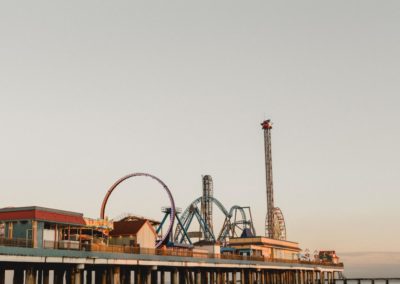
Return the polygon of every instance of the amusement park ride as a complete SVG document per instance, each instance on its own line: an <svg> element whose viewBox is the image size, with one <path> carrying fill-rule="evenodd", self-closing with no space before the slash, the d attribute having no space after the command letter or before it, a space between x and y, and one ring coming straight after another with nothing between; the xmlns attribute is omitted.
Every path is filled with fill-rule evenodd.
<svg viewBox="0 0 400 284"><path fill-rule="evenodd" d="M202 195L197 198L183 211L175 206L175 202L170 190L164 182L155 176L147 173L137 173L129 174L117 180L108 190L103 200L100 212L100 219L87 218L80 213L36 206L0 208L0 284L11 282L6 280L9 276L13 283L33 284L38 283L133 283L143 284L158 283L186 284L217 283L280 283L284 284L299 283L336 283L335 274L341 275L343 266L334 250L315 251L313 261L308 250L302 256L299 243L285 240L286 236L285 224L282 213L274 204L272 180L271 135L272 125L268 119L261 124L264 131L266 174L267 208L266 227L266 236L257 236L254 227L250 207L234 205L228 211L214 195L213 181L210 175L202 176ZM135 215L124 215L122 219L108 220L105 213L110 196L119 186L127 180L140 177L149 178L159 184L168 197L169 206L161 208L164 215L160 222ZM222 211L222 225L220 228L215 214ZM151 196L148 203L155 204Z"/></svg>
<svg viewBox="0 0 400 284"><path fill-rule="evenodd" d="M130 178L141 176L149 177L161 184L168 196L170 202L170 206L161 208L164 215L161 222L157 225L156 232L159 237L156 244L156 248L164 246L189 246L193 245L195 238L202 242L211 243L225 243L229 238L252 237L257 236L253 223L250 207L234 205L228 211L220 201L213 196L213 181L211 175L206 175L202 177L202 195L191 202L189 206L181 213L180 209L175 207L175 203L172 195L165 183L158 178L150 174L144 173L134 173L125 176L116 181L107 192L102 204L100 215L101 220L105 218L105 210L109 197L119 184ZM271 239L280 240L286 240L286 230L283 215L280 209L274 206L273 189L272 168L271 134L272 124L269 119L261 123L264 133L265 157L266 180L267 212L265 226L265 236ZM224 219L221 230L215 231L213 216L213 207L214 205L222 212ZM198 223L200 230L196 232L188 232L194 220ZM168 228L162 234L165 225Z"/></svg>
<svg viewBox="0 0 400 284"><path fill-rule="evenodd" d="M270 120L266 120L261 123L262 128L264 131L265 160L266 180L267 209L265 225L265 236L272 239L282 240L286 240L286 228L284 218L282 212L278 207L274 207L273 183L272 164L271 134L272 124Z"/></svg>
<svg viewBox="0 0 400 284"><path fill-rule="evenodd" d="M256 236L252 220L250 208L235 205L231 207L229 211L224 207L220 201L213 196L213 183L210 175L205 175L203 178L203 195L192 202L186 209L179 218L184 226L177 226L173 237L174 243L185 243L185 234L188 234L188 230L194 218L196 218L200 226L201 231L199 232L203 236L203 240L207 242L224 242L227 238L240 237L242 233L246 233L250 236ZM225 218L221 229L218 235L215 235L213 228L213 205L216 205L218 209L222 212ZM248 214L245 213L247 209ZM199 210L199 204L201 207Z"/></svg>

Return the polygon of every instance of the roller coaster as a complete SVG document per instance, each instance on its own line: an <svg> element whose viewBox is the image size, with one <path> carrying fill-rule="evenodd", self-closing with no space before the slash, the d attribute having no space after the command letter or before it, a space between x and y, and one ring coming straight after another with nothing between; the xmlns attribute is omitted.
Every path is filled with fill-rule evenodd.
<svg viewBox="0 0 400 284"><path fill-rule="evenodd" d="M212 243L219 242L224 242L227 238L240 237L244 234L247 236L255 236L256 234L252 219L250 207L244 207L236 205L232 206L228 211L221 202L210 194L212 187L207 190L203 190L203 196L196 198L183 212L179 217L181 225L177 225L173 237L173 242L182 244L190 240L185 236L196 236L204 240ZM213 230L212 216L212 205L216 206L224 216L223 224L217 236ZM197 220L200 226L200 230L199 234L191 234L188 231L194 219ZM211 176L207 175L203 177L203 187L212 184ZM199 210L199 204L201 207Z"/></svg>
<svg viewBox="0 0 400 284"><path fill-rule="evenodd" d="M210 175L203 176L203 195L192 202L179 217L180 209L176 208L173 198L168 188L163 181L153 175L145 173L134 173L125 176L116 181L107 192L102 204L100 212L100 218L104 220L106 207L109 198L114 190L124 181L131 178L141 176L148 177L158 182L165 190L170 201L171 206L162 208L164 216L157 228L156 232L159 236L156 245L157 248L165 245L193 245L192 237L198 237L205 241L213 243L220 242L225 242L227 238L231 237L250 236L255 236L255 230L253 225L250 207L232 206L229 211L224 207L220 201L212 196L212 180ZM223 225L217 237L213 230L213 224L212 213L213 205L216 205L219 210L223 213L224 219ZM194 219L198 221L201 231L196 235L191 234L188 231ZM163 225L168 223L167 229L165 233L161 235ZM175 233L172 234L175 220L176 220Z"/></svg>
<svg viewBox="0 0 400 284"><path fill-rule="evenodd" d="M192 202L183 212L179 217L180 212L176 210L174 201L170 191L163 181L150 174L144 173L134 173L123 177L115 182L108 191L103 201L100 214L101 219L105 219L105 209L109 198L114 189L121 183L127 179L139 176L149 177L161 184L168 196L170 201L170 207L163 208L164 217L156 231L159 236L156 246L157 248L167 244L193 244L192 238L197 238L203 241L214 243L218 242L223 243L229 238L240 237L251 237L256 235L252 219L250 207L244 207L236 205L232 206L228 211L219 200L213 197L213 182L210 175L203 176L203 194ZM281 240L286 240L286 227L284 217L282 212L279 208L274 206L272 167L271 133L272 125L271 120L266 120L261 123L264 134L265 159L266 181L267 211L265 223L265 236L272 239ZM222 226L217 236L215 233L213 219L213 206L214 204L222 213L225 218ZM200 228L199 232L189 232L189 229L192 224L193 220L197 220ZM165 234L161 234L162 227L169 219L169 224ZM174 223L176 219L176 225L174 231Z"/></svg>

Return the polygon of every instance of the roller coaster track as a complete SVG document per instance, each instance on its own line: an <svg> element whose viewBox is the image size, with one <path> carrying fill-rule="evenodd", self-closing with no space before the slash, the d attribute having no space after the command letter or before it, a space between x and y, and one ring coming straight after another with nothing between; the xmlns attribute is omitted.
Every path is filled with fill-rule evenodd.
<svg viewBox="0 0 400 284"><path fill-rule="evenodd" d="M196 216L197 220L198 220L202 230L204 232L208 231L213 238L213 241L216 241L214 233L208 227L202 217L198 209L198 206L201 202L203 197L199 197L192 202L185 210L180 216L183 226L177 226L175 230L174 237L174 242L183 242L184 239L183 234L183 229L187 232L194 217ZM219 200L213 197L208 197L210 201L216 205L225 217L225 222L220 234L216 240L222 241L226 237L230 230L232 225L230 221L235 210L239 211L243 221L247 220L246 214L242 207L235 205L231 207L229 211L227 210Z"/></svg>

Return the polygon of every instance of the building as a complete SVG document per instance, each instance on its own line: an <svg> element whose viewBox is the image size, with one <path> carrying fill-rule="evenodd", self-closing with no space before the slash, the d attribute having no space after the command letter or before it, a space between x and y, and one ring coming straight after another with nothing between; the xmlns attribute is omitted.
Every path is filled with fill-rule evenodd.
<svg viewBox="0 0 400 284"><path fill-rule="evenodd" d="M148 220L144 219L139 219L132 221L117 221L113 223L113 229L109 235L109 245L132 246L138 246L142 248L155 248L156 240L157 236L156 232L151 224Z"/></svg>
<svg viewBox="0 0 400 284"><path fill-rule="evenodd" d="M221 251L221 247L219 243L217 242L203 240L200 241L193 244L194 248L193 251L196 251L200 253L202 252L204 254L212 254L217 256L218 257L220 255Z"/></svg>
<svg viewBox="0 0 400 284"><path fill-rule="evenodd" d="M77 236L79 231L84 228L85 224L83 214L79 213L48 208L36 206L28 207L9 207L0 209L0 238L11 240L36 248L49 247L54 247L57 243L60 247L73 248L78 249L80 245Z"/></svg>
<svg viewBox="0 0 400 284"><path fill-rule="evenodd" d="M229 243L228 248L234 248L239 255L252 256L262 256L266 258L273 258L293 260L297 260L299 254L301 250L298 243L288 241L271 239L266 237L260 237L238 238L233 238L229 239ZM225 248L221 248L222 253Z"/></svg>
<svg viewBox="0 0 400 284"><path fill-rule="evenodd" d="M318 255L318 259L323 262L328 262L336 264L339 263L339 258L334 250L329 250L331 251L320 251Z"/></svg>

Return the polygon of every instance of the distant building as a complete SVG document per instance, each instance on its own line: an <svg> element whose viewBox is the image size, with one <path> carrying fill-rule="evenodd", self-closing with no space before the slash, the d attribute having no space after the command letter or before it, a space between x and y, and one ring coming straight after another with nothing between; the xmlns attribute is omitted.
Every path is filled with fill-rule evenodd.
<svg viewBox="0 0 400 284"><path fill-rule="evenodd" d="M156 232L151 224L148 220L144 219L138 219L133 221L117 221L113 223L113 229L109 235L109 244L111 245L134 246L138 246L142 248L155 248L156 240L157 236Z"/></svg>
<svg viewBox="0 0 400 284"><path fill-rule="evenodd" d="M57 242L60 246L64 246L79 249L79 242L76 237L77 234L85 225L83 214L74 212L34 206L28 207L9 207L0 209L0 238L11 240L18 242L24 243L36 248L49 247L54 247Z"/></svg>
<svg viewBox="0 0 400 284"><path fill-rule="evenodd" d="M236 253L246 256L262 256L266 258L273 258L293 260L297 260L298 255L301 250L298 243L287 241L281 240L277 240L264 237L250 237L248 238L230 238L228 246L229 249L221 248L221 252L230 252L232 248L235 249Z"/></svg>
<svg viewBox="0 0 400 284"><path fill-rule="evenodd" d="M323 262L328 262L336 264L339 263L339 257L337 256L335 251L331 250L332 251L320 251L318 256L318 260L322 261Z"/></svg>
<svg viewBox="0 0 400 284"><path fill-rule="evenodd" d="M219 255L221 252L221 248L220 244L215 242L203 240L200 241L193 244L194 248L195 249L199 251L199 252L202 251L206 254L212 254Z"/></svg>

